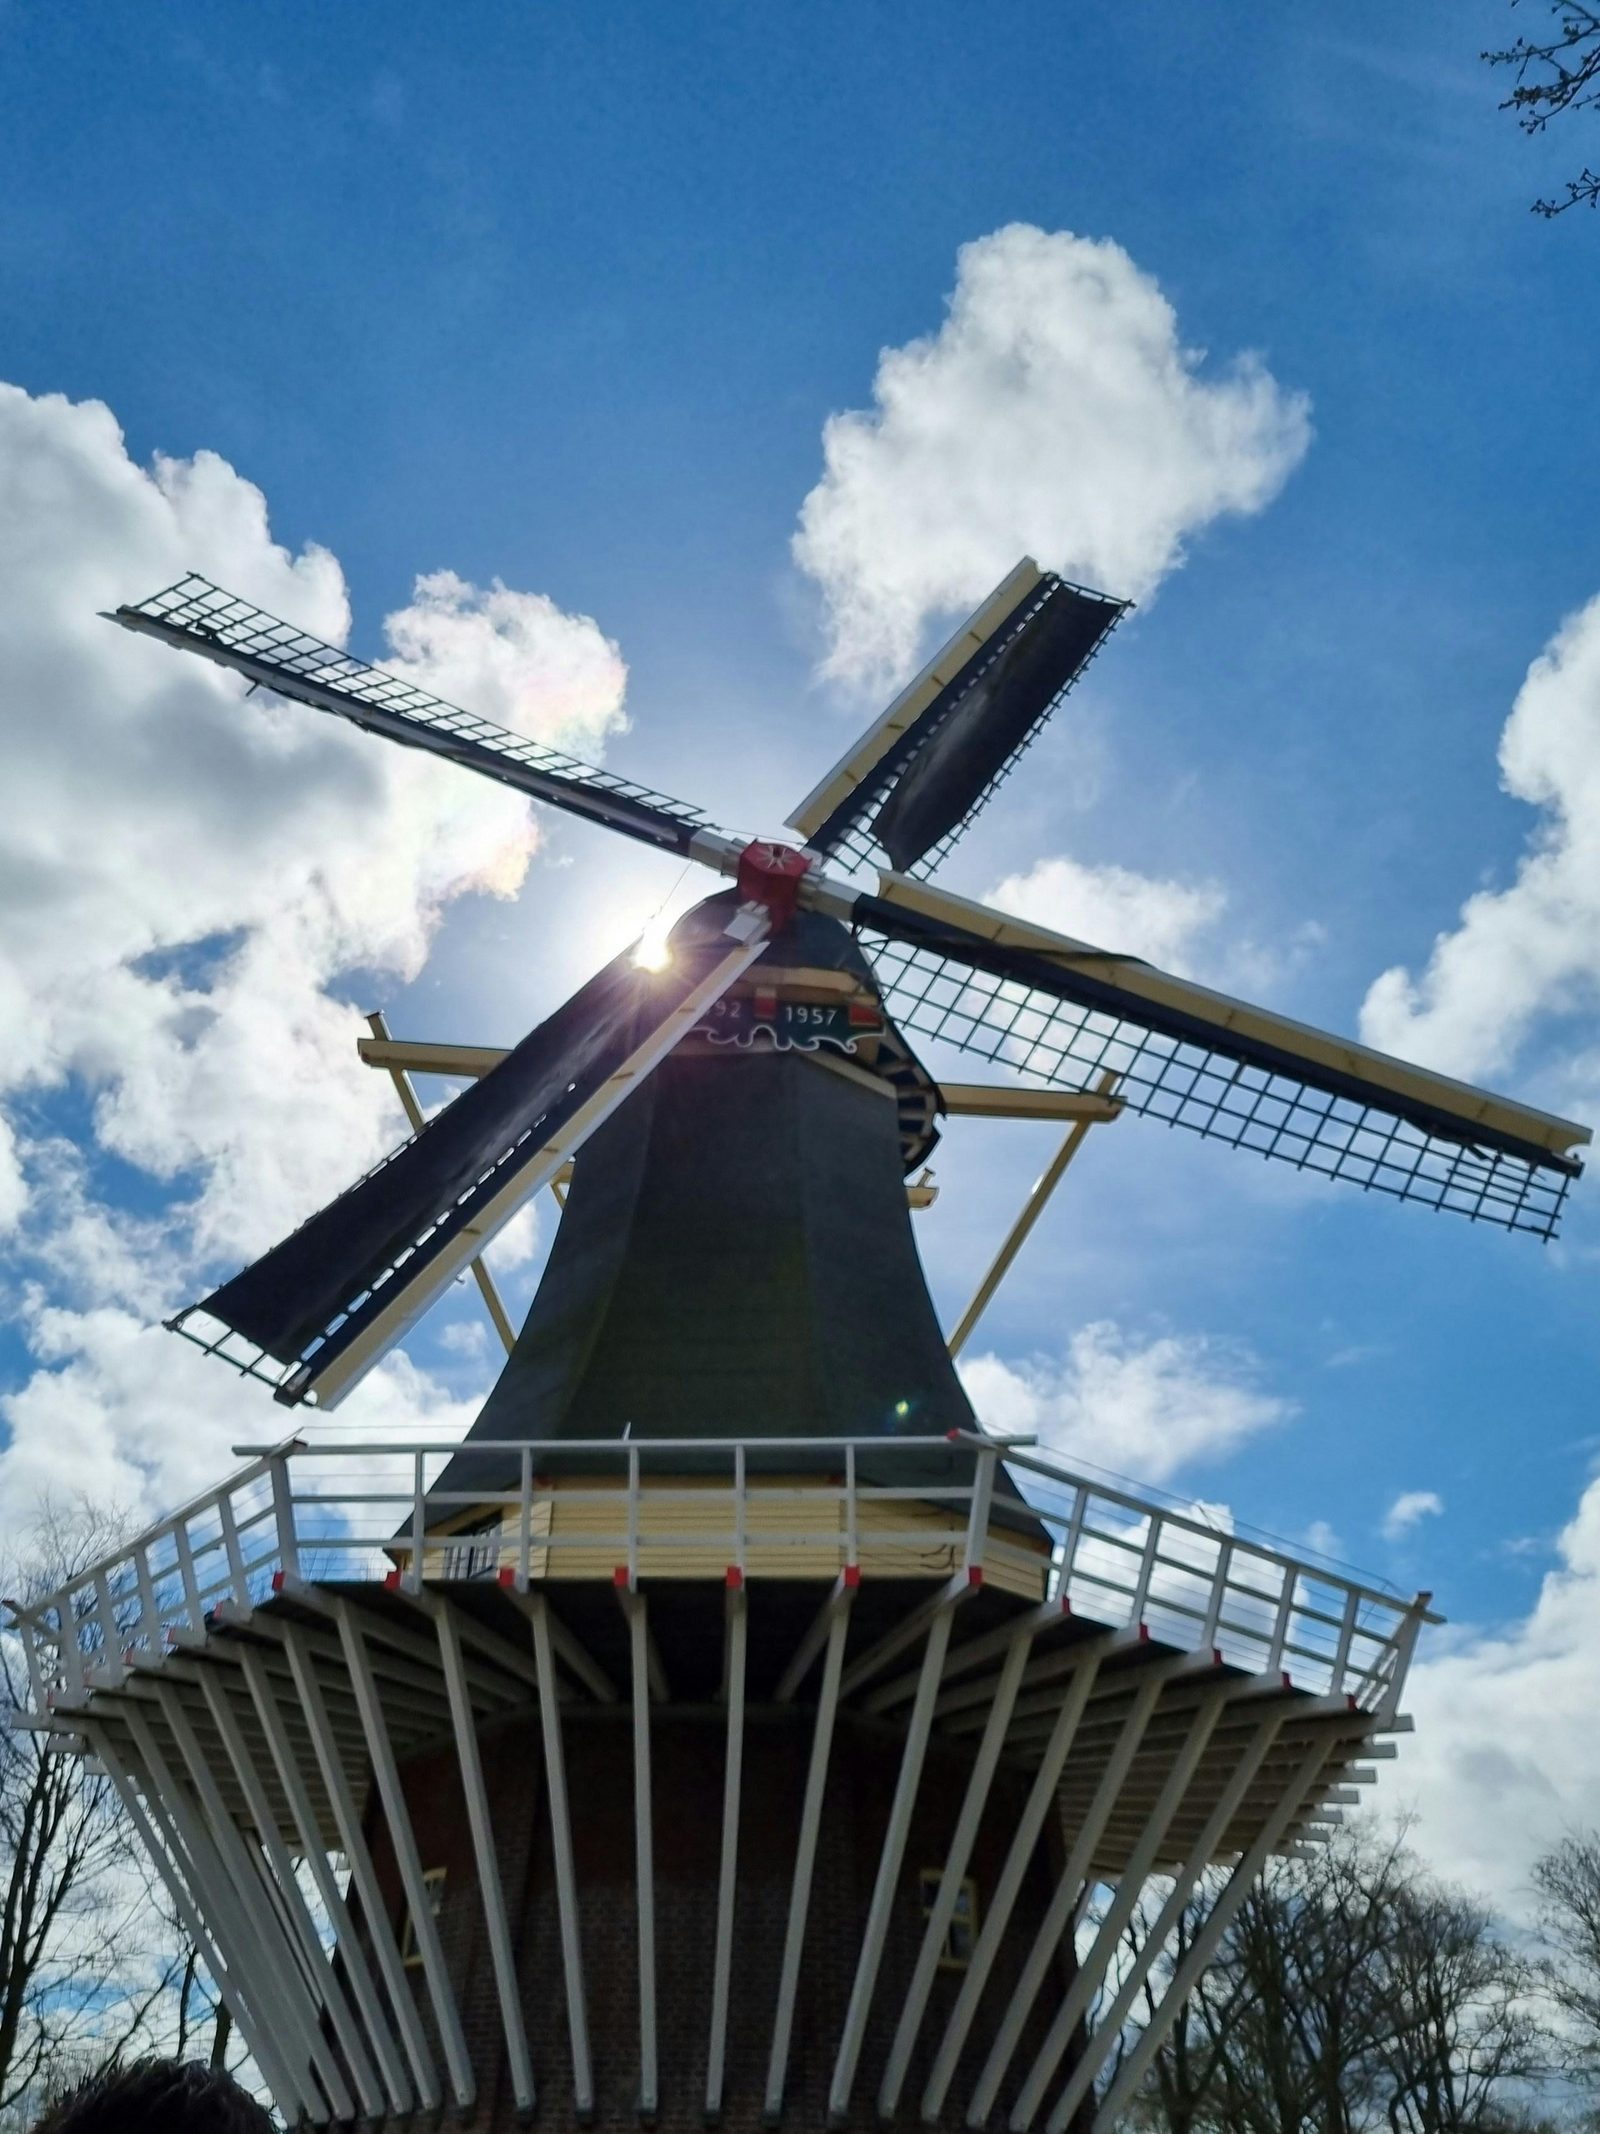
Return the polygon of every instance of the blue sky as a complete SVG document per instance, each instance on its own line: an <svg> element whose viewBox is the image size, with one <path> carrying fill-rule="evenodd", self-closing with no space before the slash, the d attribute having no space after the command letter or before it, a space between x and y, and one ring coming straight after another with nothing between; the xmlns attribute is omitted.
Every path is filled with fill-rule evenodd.
<svg viewBox="0 0 1600 2134"><path fill-rule="evenodd" d="M773 828L878 703L819 674L825 617L789 546L833 412L871 407L878 352L939 331L962 247L1016 222L1116 243L1165 298L1209 379L1254 350L1283 394L1307 397L1314 440L1265 508L1197 529L1012 788L950 863L952 885L978 895L1052 855L1215 891L1226 903L1187 958L1199 974L1351 1033L1381 971L1421 968L1472 892L1511 884L1542 814L1500 789L1495 747L1530 662L1600 587L1591 400L1598 318L1592 217L1541 223L1526 208L1582 151L1520 138L1477 54L1521 25L1498 0L1310 9L844 7L164 6L85 12L0 0L0 377L27 394L106 403L135 466L212 451L263 492L276 541L338 558L363 652L428 571L544 594L622 648L631 729L606 741L607 761L742 827ZM978 1343L1054 1389L1086 1326L1122 1357L1158 1354L1258 1405L1165 1480L1281 1533L1335 1535L1340 1550L1525 1653L1549 1575L1595 1590L1556 1546L1594 1471L1599 1221L1584 1185L1557 1249L1262 1175L1260 1167L1133 1120L1095 1136ZM324 990L416 1034L511 1041L676 889L676 871L575 826L548 823L516 903L452 894L420 973L334 969ZM10 1104L25 1153L75 1142L89 1168L76 1189L124 1239L202 1187L211 1155L141 1165L103 1124L116 1042L107 1031L18 1070ZM49 1242L64 1178L58 1146L11 1251L0 1387L36 1404L81 1353L73 1326L37 1314L133 1308ZM1031 1130L954 1126L936 1162L944 1197L919 1232L938 1303L953 1316L1051 1143ZM1536 1102L1595 1115L1596 905L1572 902L1570 968L1537 997L1495 1082ZM413 1359L462 1401L483 1381L460 1297L412 1345ZM171 1427L151 1378L116 1426L123 1457ZM0 722L25 749L45 716L16 666ZM1402 1492L1434 1492L1443 1508L1386 1540L1383 1517ZM170 738L178 799L203 743L204 717ZM196 932L227 952L227 897L217 895ZM68 492L38 483L28 509L65 515ZM202 991L206 954L168 945ZM506 1276L525 1295L537 1255Z"/></svg>

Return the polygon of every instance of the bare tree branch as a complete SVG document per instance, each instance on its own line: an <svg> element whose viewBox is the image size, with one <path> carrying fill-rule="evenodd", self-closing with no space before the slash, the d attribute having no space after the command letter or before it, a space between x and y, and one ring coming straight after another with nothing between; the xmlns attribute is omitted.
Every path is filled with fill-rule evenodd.
<svg viewBox="0 0 1600 2134"><path fill-rule="evenodd" d="M1600 2092L1600 1831L1590 1830L1570 1834L1536 1862L1532 1876L1541 1900L1540 1929L1546 1953L1544 1971L1547 1990L1565 2018L1563 2042L1568 2069Z"/></svg>
<svg viewBox="0 0 1600 2134"><path fill-rule="evenodd" d="M186 2014L172 2003L182 1984L196 1988L193 1953L158 1898L149 1862L133 1840L110 1780L60 1748L51 1734L9 1724L29 1708L26 1668L15 1632L0 1630L0 2127L31 2120L40 2104L111 2057L166 2042ZM22 1603L60 1586L114 1543L118 1522L85 1506L47 1505L0 1581ZM202 2016L215 1998L201 1991Z"/></svg>
<svg viewBox="0 0 1600 2134"><path fill-rule="evenodd" d="M1541 135L1556 116L1600 105L1600 10L1575 0L1545 0L1554 18L1555 27L1545 39L1520 37L1509 47L1480 54L1489 65L1514 69L1515 86L1500 108L1512 111L1525 134ZM1533 211L1549 219L1578 204L1600 205L1600 171L1585 165L1577 178L1566 181L1565 199L1542 198L1533 202Z"/></svg>

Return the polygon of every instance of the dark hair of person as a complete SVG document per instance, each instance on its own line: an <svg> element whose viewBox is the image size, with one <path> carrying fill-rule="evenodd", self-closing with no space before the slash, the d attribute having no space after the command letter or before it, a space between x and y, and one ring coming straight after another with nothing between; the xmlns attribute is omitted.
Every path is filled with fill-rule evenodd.
<svg viewBox="0 0 1600 2134"><path fill-rule="evenodd" d="M53 2104L36 2124L33 2134L276 2134L276 2121L229 2075L200 2063L150 2057L101 2069Z"/></svg>

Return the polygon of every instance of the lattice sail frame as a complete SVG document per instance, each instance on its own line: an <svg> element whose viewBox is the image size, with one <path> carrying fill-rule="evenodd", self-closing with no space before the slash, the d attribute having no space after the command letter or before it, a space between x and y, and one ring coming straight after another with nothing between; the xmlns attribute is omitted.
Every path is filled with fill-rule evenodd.
<svg viewBox="0 0 1600 2134"><path fill-rule="evenodd" d="M1405 1120L1144 1027L1138 1023L986 972L869 930L859 936L883 987L886 1004L904 1027L1062 1088L1087 1090L1107 1070L1118 1075L1117 1095L1134 1111L1236 1147L1391 1196L1548 1239L1555 1236L1570 1177L1505 1152L1446 1139Z"/></svg>
<svg viewBox="0 0 1600 2134"><path fill-rule="evenodd" d="M960 693L953 696L936 721L910 727L901 746L887 753L858 791L859 815L851 827L825 850L827 858L854 874L872 874L891 867L890 857L872 834L871 819L895 782L921 752L931 744L968 695L1052 598L1065 594L1105 605L1109 615L1104 634L1061 686L962 817L937 843L904 871L914 879L929 879L1010 776L1099 654L1131 604L1047 572L1026 607L1016 613L1007 629L990 639Z"/></svg>
<svg viewBox="0 0 1600 2134"><path fill-rule="evenodd" d="M540 797L686 855L694 833L715 827L702 811L498 725L420 688L402 676L363 661L226 591L198 573L190 573L162 592L118 609L112 618L127 627L212 657L278 694L298 698L409 745L424 745ZM433 738L430 745L411 740L403 726L422 728Z"/></svg>
<svg viewBox="0 0 1600 2134"><path fill-rule="evenodd" d="M1439 1081L1440 1102L1423 1090L1387 1102L1382 1072L1369 1099L1361 1066L1346 1074L1323 1035L1212 995L1192 1003L1152 993L1150 1014L1115 997L1117 957L1106 958L1109 988L1084 967L1104 954L1078 943L1039 941L1048 963L1060 947L1083 978L1020 971L995 971L995 915L954 898L923 915L950 925L948 943L919 923L901 933L902 906L918 907L911 879L883 874L881 897L816 872L803 883L802 902L838 917L875 942L890 1006L912 1028L1073 1090L1108 1068L1125 1079L1129 1107L1308 1170L1544 1239L1553 1236L1577 1160L1540 1129L1565 1128L1566 1146L1589 1139L1585 1129L1501 1104L1526 1120L1492 1128L1469 1101L1475 1092ZM489 775L560 808L730 874L741 874L744 848L678 802L505 731L334 648L193 576L112 619L230 666L249 680ZM859 862L865 818L1049 599L1065 593L1100 601L1025 562L790 820L809 837ZM915 865L922 875L987 797L986 791L954 830ZM1004 775L1048 713L1048 705L989 786ZM1235 1009L1266 1032L1234 1031ZM1307 1073L1296 1073L1304 1042Z"/></svg>

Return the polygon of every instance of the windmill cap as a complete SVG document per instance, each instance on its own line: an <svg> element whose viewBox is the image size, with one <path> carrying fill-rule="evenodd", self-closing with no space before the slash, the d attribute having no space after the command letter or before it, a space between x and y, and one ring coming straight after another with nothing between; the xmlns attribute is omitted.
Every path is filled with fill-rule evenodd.
<svg viewBox="0 0 1600 2134"><path fill-rule="evenodd" d="M845 924L818 913L800 909L769 939L743 987L775 981L785 973L796 972L795 990L803 998L806 974L839 973L853 982L881 1020L871 1052L860 1061L892 1088L899 1106L902 1158L907 1174L925 1162L939 1138L935 1120L944 1107L936 1082L911 1047L888 1010L872 966ZM670 931L669 944L675 948L716 938L738 907L738 891L726 890L711 895L685 913Z"/></svg>
<svg viewBox="0 0 1600 2134"><path fill-rule="evenodd" d="M844 923L820 914L801 910L795 913L785 926L771 937L763 950L760 962L768 967L837 970L855 977L875 998L881 995L873 970ZM738 906L736 890L717 891L690 909L672 928L669 939L674 946L707 940L722 931Z"/></svg>

